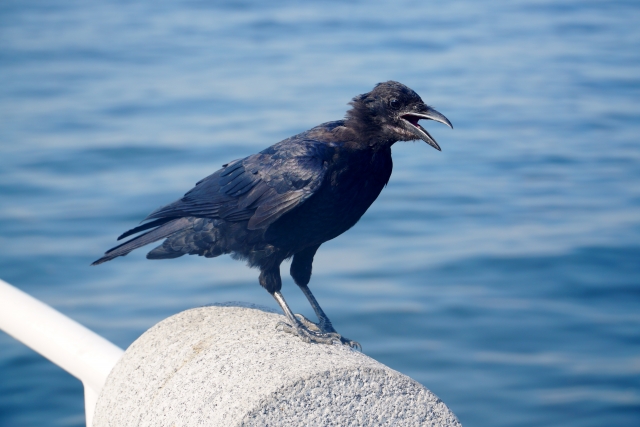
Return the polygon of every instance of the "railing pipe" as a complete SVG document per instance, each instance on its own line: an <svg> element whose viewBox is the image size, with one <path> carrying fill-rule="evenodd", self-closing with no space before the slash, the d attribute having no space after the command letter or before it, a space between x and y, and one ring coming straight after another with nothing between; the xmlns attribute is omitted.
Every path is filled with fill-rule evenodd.
<svg viewBox="0 0 640 427"><path fill-rule="evenodd" d="M91 426L97 398L111 370L122 356L124 351L109 341L49 306L0 279L0 328L19 341L31 348L81 381L85 389L85 409L87 426Z"/></svg>

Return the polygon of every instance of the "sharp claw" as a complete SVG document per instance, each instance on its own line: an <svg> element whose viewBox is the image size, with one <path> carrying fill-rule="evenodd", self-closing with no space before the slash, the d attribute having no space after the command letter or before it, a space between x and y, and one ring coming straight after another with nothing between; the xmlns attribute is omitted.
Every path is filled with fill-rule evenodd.
<svg viewBox="0 0 640 427"><path fill-rule="evenodd" d="M313 343L334 344L347 345L351 348L362 352L362 346L357 342L341 336L331 326L331 329L322 327L318 324L311 321L301 314L295 314L296 319L301 323L292 325L283 321L279 321L276 325L276 330L286 332L297 336L307 343Z"/></svg>
<svg viewBox="0 0 640 427"><path fill-rule="evenodd" d="M362 352L362 348L361 344L355 341L349 340L346 344L350 346L351 348L356 350L360 352Z"/></svg>
<svg viewBox="0 0 640 427"><path fill-rule="evenodd" d="M362 347L360 343L356 341L354 341L344 337L341 337L341 344L346 345L347 345L351 348L359 351L362 352Z"/></svg>

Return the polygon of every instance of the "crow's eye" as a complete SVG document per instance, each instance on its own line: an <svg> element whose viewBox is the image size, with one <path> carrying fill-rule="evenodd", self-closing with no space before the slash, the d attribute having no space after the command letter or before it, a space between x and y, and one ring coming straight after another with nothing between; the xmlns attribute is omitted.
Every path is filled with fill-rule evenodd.
<svg viewBox="0 0 640 427"><path fill-rule="evenodd" d="M390 107L394 109L399 109L400 107L400 103L397 99L393 98L392 98L389 103Z"/></svg>

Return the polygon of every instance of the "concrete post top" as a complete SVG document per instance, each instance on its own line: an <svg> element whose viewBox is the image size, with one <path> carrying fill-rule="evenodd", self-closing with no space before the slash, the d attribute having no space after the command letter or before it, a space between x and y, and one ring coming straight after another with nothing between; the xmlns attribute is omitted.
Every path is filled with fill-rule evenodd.
<svg viewBox="0 0 640 427"><path fill-rule="evenodd" d="M419 383L344 345L307 344L296 337L275 329L278 321L285 321L284 316L251 306L218 305L187 310L162 321L146 332L131 345L109 376L97 403L94 421L94 427L159 426L413 426L460 426L458 420L442 401Z"/></svg>

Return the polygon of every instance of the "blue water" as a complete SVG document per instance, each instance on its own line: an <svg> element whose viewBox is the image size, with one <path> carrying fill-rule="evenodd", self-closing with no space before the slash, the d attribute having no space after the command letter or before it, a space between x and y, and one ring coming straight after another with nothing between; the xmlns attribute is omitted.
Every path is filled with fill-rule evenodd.
<svg viewBox="0 0 640 427"><path fill-rule="evenodd" d="M98 267L88 265L116 242L114 238L159 206L175 199L223 163L252 153L316 124L342 118L350 98L389 78L408 84L454 123L454 131L436 123L426 126L444 149L440 154L423 143L398 143L394 148L395 170L388 187L356 227L320 248L311 287L340 332L362 343L365 353L425 384L448 404L465 426L640 426L640 49L640 2L630 1L546 0L467 2L368 1L364 2L151 2L13 1L0 2L0 277L71 316L124 348L156 322L181 310L208 303L239 300L277 307L257 284L257 272L226 257L210 260L194 257L158 262L146 261L143 250ZM83 426L82 384L13 339L0 332L0 426ZM302 295L288 277L283 291L296 311L311 315Z"/></svg>

